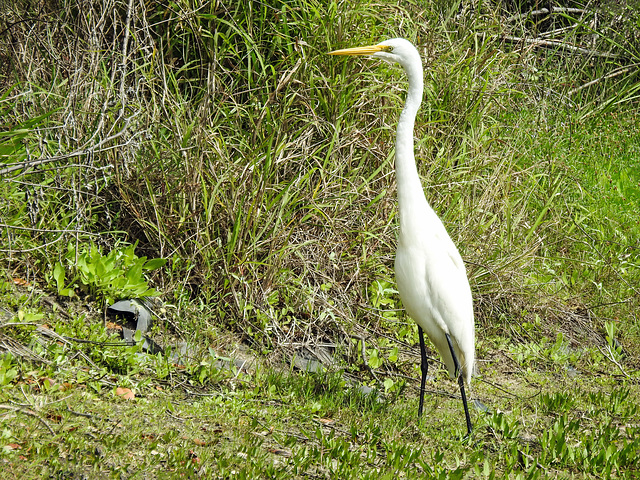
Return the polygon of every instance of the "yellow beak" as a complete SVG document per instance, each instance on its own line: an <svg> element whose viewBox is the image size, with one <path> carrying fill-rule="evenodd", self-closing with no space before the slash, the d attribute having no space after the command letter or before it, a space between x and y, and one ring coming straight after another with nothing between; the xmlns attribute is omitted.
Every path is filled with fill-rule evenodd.
<svg viewBox="0 0 640 480"><path fill-rule="evenodd" d="M369 46L365 46L345 49L337 50L327 53L330 55L372 55L377 52L386 51L391 51L392 47L385 45L373 45Z"/></svg>

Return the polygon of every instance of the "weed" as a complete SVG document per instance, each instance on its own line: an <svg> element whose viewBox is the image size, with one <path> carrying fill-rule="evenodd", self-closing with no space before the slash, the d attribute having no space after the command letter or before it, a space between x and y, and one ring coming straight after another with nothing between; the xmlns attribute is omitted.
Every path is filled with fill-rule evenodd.
<svg viewBox="0 0 640 480"><path fill-rule="evenodd" d="M149 288L143 272L159 268L165 264L165 259L158 259L148 260L144 257L139 258L134 253L136 245L130 245L121 249L117 248L111 251L106 255L102 255L99 248L95 245L91 245L88 249L77 251L74 245L69 244L65 257L66 268L60 262L56 263L53 272L53 280L57 289L58 295L70 297L76 295L76 288L96 298L101 305L109 305L118 299L137 298L158 294L153 288ZM71 272L69 280L66 275L67 268Z"/></svg>
<svg viewBox="0 0 640 480"><path fill-rule="evenodd" d="M12 382L18 375L18 370L16 362L14 358L9 352L5 354L0 356L0 386L5 386Z"/></svg>

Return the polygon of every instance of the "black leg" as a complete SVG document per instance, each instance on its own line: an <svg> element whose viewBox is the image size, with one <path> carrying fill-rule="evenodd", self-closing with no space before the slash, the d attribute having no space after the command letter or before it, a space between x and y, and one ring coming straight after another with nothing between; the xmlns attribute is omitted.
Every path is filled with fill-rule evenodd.
<svg viewBox="0 0 640 480"><path fill-rule="evenodd" d="M420 393L418 414L418 418L422 416L425 391L426 381L428 370L428 363L425 346L424 338L424 334L422 328L418 326L419 337L421 353L421 384Z"/></svg>
<svg viewBox="0 0 640 480"><path fill-rule="evenodd" d="M461 395L465 414L467 427L468 431L467 436L471 435L472 426L469 413L466 395L464 387L464 382L462 376L462 372L460 367L459 362L455 354L454 350L449 334L446 335L447 340L454 363L455 369L455 373L458 377L458 381L460 388Z"/></svg>

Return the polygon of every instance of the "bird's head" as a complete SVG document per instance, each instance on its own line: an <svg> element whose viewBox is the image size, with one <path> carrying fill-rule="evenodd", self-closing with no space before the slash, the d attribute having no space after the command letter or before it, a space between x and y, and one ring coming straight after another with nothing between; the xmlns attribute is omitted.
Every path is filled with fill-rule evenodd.
<svg viewBox="0 0 640 480"><path fill-rule="evenodd" d="M418 52L411 42L402 38L394 38L382 42L376 45L365 46L345 49L329 52L330 55L364 55L394 63L398 63L406 69L409 66L422 63Z"/></svg>

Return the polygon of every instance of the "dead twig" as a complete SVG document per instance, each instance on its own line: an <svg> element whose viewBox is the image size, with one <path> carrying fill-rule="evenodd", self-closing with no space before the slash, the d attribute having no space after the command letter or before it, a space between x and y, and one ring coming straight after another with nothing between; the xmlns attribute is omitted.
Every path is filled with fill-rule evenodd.
<svg viewBox="0 0 640 480"><path fill-rule="evenodd" d="M572 45L565 42L550 40L545 40L537 38L532 38L518 37L509 35L500 36L501 39L512 43L525 43L535 47L550 48L555 48L572 52L582 54L605 58L619 58L619 55L607 52L602 52L595 50Z"/></svg>
<svg viewBox="0 0 640 480"><path fill-rule="evenodd" d="M35 412L33 410L21 407L4 404L0 404L0 408L17 412L32 416L39 420L49 431L53 436L55 433L48 423Z"/></svg>
<svg viewBox="0 0 640 480"><path fill-rule="evenodd" d="M617 366L621 372L626 378L630 378L630 376L626 373L621 365L615 358L612 351L610 346L606 346L608 347L604 349L600 347L598 347L599 351L609 360Z"/></svg>
<svg viewBox="0 0 640 480"><path fill-rule="evenodd" d="M586 10L577 8L553 7L552 10L545 8L541 9L514 15L506 19L505 23L510 23L514 21L519 19L523 19L557 13L558 14L581 14L588 13Z"/></svg>
<svg viewBox="0 0 640 480"><path fill-rule="evenodd" d="M640 62L632 65L624 67L621 67L607 74L584 84L569 91L568 94L570 96L582 90L600 82L622 75L629 72L634 68L640 67Z"/></svg>
<svg viewBox="0 0 640 480"><path fill-rule="evenodd" d="M139 131L132 135L124 144L120 144L104 147L103 146L109 142L118 138L128 132L130 122L141 112L136 112L126 119L125 124L120 131L100 141L91 147L77 150L68 154L60 155L34 160L26 160L0 170L0 175L5 175L14 171L23 170L37 166L80 156L84 156L106 151L125 146L129 144L137 137L146 133L146 131Z"/></svg>

